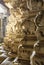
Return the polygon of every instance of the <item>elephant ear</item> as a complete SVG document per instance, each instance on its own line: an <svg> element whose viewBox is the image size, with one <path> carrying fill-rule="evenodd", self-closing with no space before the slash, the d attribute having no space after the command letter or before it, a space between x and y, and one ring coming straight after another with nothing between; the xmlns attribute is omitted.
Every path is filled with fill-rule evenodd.
<svg viewBox="0 0 44 65"><path fill-rule="evenodd" d="M35 26L34 22L28 19L26 20L22 23L22 26L24 30L24 32L30 35L30 34L34 34L35 30Z"/></svg>

